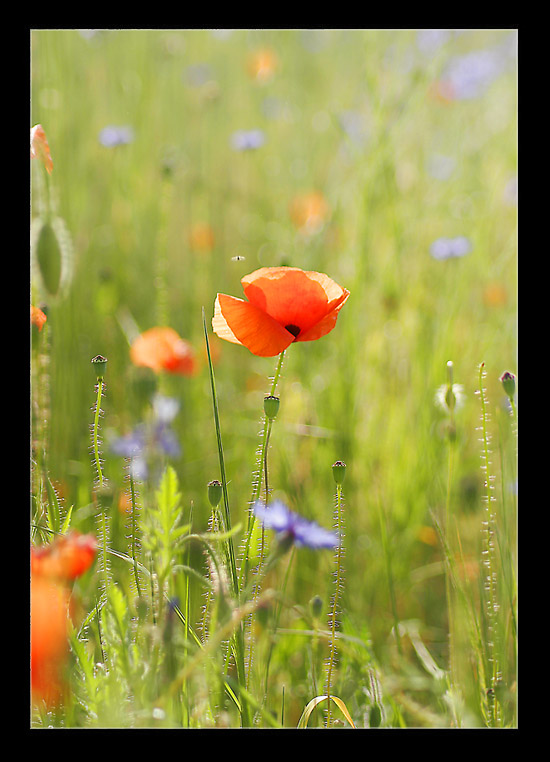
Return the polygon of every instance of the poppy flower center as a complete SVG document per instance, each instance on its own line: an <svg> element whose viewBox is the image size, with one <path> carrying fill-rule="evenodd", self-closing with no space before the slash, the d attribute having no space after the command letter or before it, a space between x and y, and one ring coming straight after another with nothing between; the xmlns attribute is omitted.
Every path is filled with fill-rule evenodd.
<svg viewBox="0 0 550 762"><path fill-rule="evenodd" d="M301 332L301 328L297 326L292 324L287 324L289 325L285 325L285 330L286 330L296 337L298 337L299 333Z"/></svg>

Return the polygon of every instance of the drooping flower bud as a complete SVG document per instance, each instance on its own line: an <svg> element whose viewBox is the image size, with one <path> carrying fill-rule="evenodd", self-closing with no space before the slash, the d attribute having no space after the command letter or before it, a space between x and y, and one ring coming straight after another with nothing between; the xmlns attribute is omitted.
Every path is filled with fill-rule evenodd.
<svg viewBox="0 0 550 762"><path fill-rule="evenodd" d="M513 399L515 392L516 387L515 376L512 372L507 371L502 374L500 378L505 394L507 395L509 399Z"/></svg>

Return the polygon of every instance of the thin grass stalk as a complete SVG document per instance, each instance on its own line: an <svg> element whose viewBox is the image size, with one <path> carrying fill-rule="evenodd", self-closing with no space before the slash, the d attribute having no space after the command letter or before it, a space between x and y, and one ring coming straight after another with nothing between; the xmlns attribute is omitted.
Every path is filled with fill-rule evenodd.
<svg viewBox="0 0 550 762"><path fill-rule="evenodd" d="M202 310L203 324L207 353L212 395L213 410L215 423L224 509L225 532L231 532L231 520L226 478L224 458L215 381L206 324L204 306ZM244 660L244 631L243 624L239 621L233 633L235 655L239 684L246 687L246 678ZM229 560L233 594L238 606L240 599L239 580L238 580L232 534L229 534L225 543ZM244 727L249 727L251 722L248 703L245 699L241 704L241 720Z"/></svg>

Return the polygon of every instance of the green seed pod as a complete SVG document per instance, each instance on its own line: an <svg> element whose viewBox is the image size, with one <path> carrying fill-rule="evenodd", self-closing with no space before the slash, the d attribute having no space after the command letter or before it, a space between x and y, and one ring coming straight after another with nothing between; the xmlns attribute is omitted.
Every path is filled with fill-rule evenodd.
<svg viewBox="0 0 550 762"><path fill-rule="evenodd" d="M219 504L221 500L222 496L222 486L221 482L217 480L214 480L208 483L208 497L210 504L212 508L216 508Z"/></svg>
<svg viewBox="0 0 550 762"><path fill-rule="evenodd" d="M95 373L98 380L102 380L105 374L106 368L107 358L100 355L95 356L97 357L92 358L91 363L93 364Z"/></svg>
<svg viewBox="0 0 550 762"><path fill-rule="evenodd" d="M264 397L264 411L268 419L273 420L276 418L279 408L280 398L272 395Z"/></svg>
<svg viewBox="0 0 550 762"><path fill-rule="evenodd" d="M59 216L50 218L40 218L33 223L33 256L40 280L49 297L61 296L69 285L72 278L74 259L73 247L70 235L63 220Z"/></svg>
<svg viewBox="0 0 550 762"><path fill-rule="evenodd" d="M515 375L507 370L500 378L504 391L508 398L513 399L516 390Z"/></svg>
<svg viewBox="0 0 550 762"><path fill-rule="evenodd" d="M332 465L333 476L335 481L337 485L341 485L344 480L346 469L346 464L342 461L337 461Z"/></svg>

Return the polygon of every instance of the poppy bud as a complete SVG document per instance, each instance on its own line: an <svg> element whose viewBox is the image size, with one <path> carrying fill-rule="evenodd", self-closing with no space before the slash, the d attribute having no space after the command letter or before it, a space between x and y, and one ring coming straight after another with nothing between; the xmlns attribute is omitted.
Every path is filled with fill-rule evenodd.
<svg viewBox="0 0 550 762"><path fill-rule="evenodd" d="M343 461L337 461L332 465L333 476L335 481L337 485L341 485L343 483L345 475L346 465Z"/></svg>
<svg viewBox="0 0 550 762"><path fill-rule="evenodd" d="M314 619L318 620L321 616L323 605L323 600L319 595L315 595L310 601L309 604L311 613Z"/></svg>
<svg viewBox="0 0 550 762"><path fill-rule="evenodd" d="M516 387L515 380L515 375L510 372L506 371L500 378L504 391L509 399L513 399L515 392Z"/></svg>
<svg viewBox="0 0 550 762"><path fill-rule="evenodd" d="M95 372L96 370L96 375L98 380L102 380L105 374L107 360L108 359L100 355L95 356L91 361L94 366Z"/></svg>
<svg viewBox="0 0 550 762"><path fill-rule="evenodd" d="M276 418L278 412L280 400L277 396L269 395L269 396L264 397L264 411L268 419L273 420Z"/></svg>
<svg viewBox="0 0 550 762"><path fill-rule="evenodd" d="M219 504L221 500L222 496L222 486L221 482L217 480L214 480L208 483L208 498L212 508L216 508Z"/></svg>

